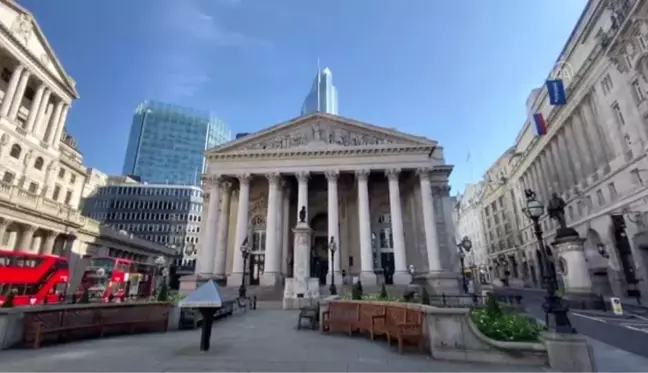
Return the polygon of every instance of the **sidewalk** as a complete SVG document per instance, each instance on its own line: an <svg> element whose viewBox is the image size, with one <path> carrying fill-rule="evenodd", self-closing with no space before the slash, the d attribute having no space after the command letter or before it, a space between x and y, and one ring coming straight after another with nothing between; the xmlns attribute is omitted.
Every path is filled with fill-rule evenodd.
<svg viewBox="0 0 648 373"><path fill-rule="evenodd" d="M536 372L547 371L545 367L476 363L465 363L434 360L428 356L412 353L399 354L384 342L372 341L367 338L356 338L341 334L331 334L308 330L296 330L297 312L272 309L275 305L263 302L263 308L228 318L214 325L210 351L204 352L199 350L200 330L170 332L165 334L144 334L92 340L51 346L35 350L21 349L0 351L0 372L27 372L42 371L85 372L89 371L156 372L218 371L231 372L385 372Z"/></svg>

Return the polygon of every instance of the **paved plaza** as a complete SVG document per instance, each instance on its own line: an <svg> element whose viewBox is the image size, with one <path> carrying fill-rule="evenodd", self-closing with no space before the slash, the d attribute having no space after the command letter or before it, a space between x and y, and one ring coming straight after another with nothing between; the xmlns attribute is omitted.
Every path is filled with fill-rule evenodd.
<svg viewBox="0 0 648 373"><path fill-rule="evenodd" d="M297 312L268 309L248 312L216 323L213 330L211 351L199 352L199 330L118 337L56 345L35 350L27 349L0 351L0 371L135 371L148 372L177 371L278 371L299 372L332 371L336 372L353 371L420 371L540 371L541 368L500 365L478 364L463 364L432 360L428 357L412 354L399 355L384 342L370 341L363 337L350 337L343 335L331 335L309 330L296 330Z"/></svg>

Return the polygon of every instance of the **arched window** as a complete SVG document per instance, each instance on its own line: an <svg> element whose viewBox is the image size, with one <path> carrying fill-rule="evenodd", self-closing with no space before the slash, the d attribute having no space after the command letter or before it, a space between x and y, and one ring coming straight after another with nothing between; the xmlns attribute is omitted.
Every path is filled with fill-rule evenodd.
<svg viewBox="0 0 648 373"><path fill-rule="evenodd" d="M21 147L17 144L15 144L11 147L10 156L14 158L19 159L22 151Z"/></svg>
<svg viewBox="0 0 648 373"><path fill-rule="evenodd" d="M44 161L42 157L37 157L34 163L34 168L39 169L37 170L42 170L44 163Z"/></svg>
<svg viewBox="0 0 648 373"><path fill-rule="evenodd" d="M265 250L266 227L266 223L265 218L259 215L255 215L251 220L252 226L251 248L250 248L252 252L264 252Z"/></svg>

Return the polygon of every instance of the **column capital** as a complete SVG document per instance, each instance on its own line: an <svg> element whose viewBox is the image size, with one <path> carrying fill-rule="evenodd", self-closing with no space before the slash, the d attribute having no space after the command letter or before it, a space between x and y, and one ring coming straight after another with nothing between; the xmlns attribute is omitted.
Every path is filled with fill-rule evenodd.
<svg viewBox="0 0 648 373"><path fill-rule="evenodd" d="M236 176L239 181L240 185L249 185L250 180L251 178L251 174L247 173L237 174Z"/></svg>
<svg viewBox="0 0 648 373"><path fill-rule="evenodd" d="M266 178L267 178L270 185L278 185L281 180L281 174L276 172L273 172L265 174Z"/></svg>
<svg viewBox="0 0 648 373"><path fill-rule="evenodd" d="M362 169L358 170L355 170L355 175L357 180L360 181L367 181L370 171L369 169Z"/></svg>
<svg viewBox="0 0 648 373"><path fill-rule="evenodd" d="M29 225L28 224L25 228L24 232L28 232L32 233L36 231L38 228L37 226Z"/></svg>
<svg viewBox="0 0 648 373"><path fill-rule="evenodd" d="M204 174L201 176L201 180L203 183L204 187L206 187L210 188L214 186L220 186L220 185L223 180L222 175L216 174L208 175L210 174Z"/></svg>
<svg viewBox="0 0 648 373"><path fill-rule="evenodd" d="M295 175L298 181L301 182L305 182L309 179L310 175L310 172L308 171L298 171L300 172L296 172Z"/></svg>
<svg viewBox="0 0 648 373"><path fill-rule="evenodd" d="M12 222L8 219L4 218L0 218L0 227L5 227L7 226Z"/></svg>
<svg viewBox="0 0 648 373"><path fill-rule="evenodd" d="M329 182L337 182L339 175L339 170L336 170L333 169L325 171L325 175L326 177Z"/></svg>
<svg viewBox="0 0 648 373"><path fill-rule="evenodd" d="M445 184L446 185L433 185L432 188L433 195L438 196L444 197L445 196L449 196L449 195L451 188L449 185Z"/></svg>
<svg viewBox="0 0 648 373"><path fill-rule="evenodd" d="M222 181L220 184L221 189L223 193L230 193L232 190L232 183L229 181Z"/></svg>
<svg viewBox="0 0 648 373"><path fill-rule="evenodd" d="M385 174L389 181L398 181L401 170L400 168L391 168L393 169L389 169L385 170Z"/></svg>
<svg viewBox="0 0 648 373"><path fill-rule="evenodd" d="M416 170L416 174L418 175L421 180L429 180L430 178L431 170L432 172L431 168L423 167L424 168L419 168Z"/></svg>

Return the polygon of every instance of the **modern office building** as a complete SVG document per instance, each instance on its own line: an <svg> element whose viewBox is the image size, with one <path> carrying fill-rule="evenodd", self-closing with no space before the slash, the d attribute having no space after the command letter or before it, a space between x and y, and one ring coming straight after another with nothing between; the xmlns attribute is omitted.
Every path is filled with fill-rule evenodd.
<svg viewBox="0 0 648 373"><path fill-rule="evenodd" d="M205 150L231 140L231 131L225 123L207 112L154 101L146 101L138 106L133 117L122 174L138 176L143 182L167 184L200 185L200 176L204 171L205 162L204 157Z"/></svg>
<svg viewBox="0 0 648 373"><path fill-rule="evenodd" d="M327 67L322 70L317 72L317 73L310 91L306 97L302 107L301 115L305 115L317 112L321 112L335 115L339 115L338 108L338 93L336 88L333 84L333 79L331 70Z"/></svg>

